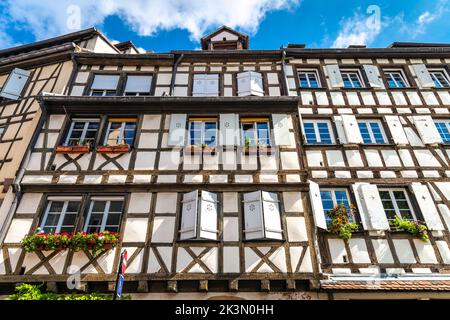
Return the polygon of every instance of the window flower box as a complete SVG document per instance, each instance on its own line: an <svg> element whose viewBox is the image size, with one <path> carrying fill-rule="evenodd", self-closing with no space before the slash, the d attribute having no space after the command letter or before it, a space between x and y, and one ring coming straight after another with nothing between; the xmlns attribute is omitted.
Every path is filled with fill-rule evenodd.
<svg viewBox="0 0 450 320"><path fill-rule="evenodd" d="M123 153L127 153L131 150L131 146L127 144L123 144L125 145L106 146L97 146L96 151L99 153L113 153L118 154Z"/></svg>
<svg viewBox="0 0 450 320"><path fill-rule="evenodd" d="M116 233L106 231L99 233L88 233L80 232L69 234L70 233L52 234L44 234L44 233L28 235L21 242L21 246L26 252L47 251L62 251L68 249L75 251L85 250L92 251L94 254L98 252L110 250L119 244L119 235Z"/></svg>
<svg viewBox="0 0 450 320"><path fill-rule="evenodd" d="M256 154L271 155L272 153L272 149L271 147L261 146L253 146L249 147L247 146L243 148L243 153L246 155L258 155Z"/></svg>
<svg viewBox="0 0 450 320"><path fill-rule="evenodd" d="M72 146L57 146L55 151L59 154L82 154L89 153L90 151L90 145L76 145Z"/></svg>
<svg viewBox="0 0 450 320"><path fill-rule="evenodd" d="M214 155L216 154L216 148L207 146L203 146L192 145L185 147L185 152L186 154L195 155L207 154Z"/></svg>

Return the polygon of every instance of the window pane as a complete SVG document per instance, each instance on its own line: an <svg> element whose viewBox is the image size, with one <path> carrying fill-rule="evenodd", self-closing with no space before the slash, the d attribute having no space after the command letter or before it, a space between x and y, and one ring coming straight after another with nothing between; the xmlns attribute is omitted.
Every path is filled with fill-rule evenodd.
<svg viewBox="0 0 450 320"><path fill-rule="evenodd" d="M318 124L317 122L317 126L320 138L320 142L324 144L331 144L332 142L331 135L329 129L328 123L319 122Z"/></svg>
<svg viewBox="0 0 450 320"><path fill-rule="evenodd" d="M101 212L103 213L105 209L106 203L105 201L94 201L93 208L92 207L92 212Z"/></svg>
<svg viewBox="0 0 450 320"><path fill-rule="evenodd" d="M438 122L436 123L435 124L437 129L440 135L444 142L449 142L450 140L450 133L448 129L447 124L444 122Z"/></svg>
<svg viewBox="0 0 450 320"><path fill-rule="evenodd" d="M369 144L372 143L372 140L370 136L369 130L367 124L368 123L361 122L359 123L358 124L359 128L363 139L363 141L365 144Z"/></svg>
<svg viewBox="0 0 450 320"><path fill-rule="evenodd" d="M62 201L52 201L51 203L49 212L54 213L58 213L62 212L63 206L64 206L64 202Z"/></svg>
<svg viewBox="0 0 450 320"><path fill-rule="evenodd" d="M314 128L314 124L312 123L304 123L304 128L306 139L308 144L316 144L317 142L317 140Z"/></svg>

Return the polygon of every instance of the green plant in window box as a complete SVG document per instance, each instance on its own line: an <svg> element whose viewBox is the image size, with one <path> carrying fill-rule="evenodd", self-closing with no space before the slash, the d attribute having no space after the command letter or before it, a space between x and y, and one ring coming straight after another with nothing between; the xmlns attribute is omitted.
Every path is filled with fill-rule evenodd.
<svg viewBox="0 0 450 320"><path fill-rule="evenodd" d="M348 242L354 232L356 232L359 228L358 224L349 221L349 214L344 204L339 204L334 208L328 211L328 214L331 219L329 226L329 232L333 234L337 235L346 242ZM353 215L354 210L354 206L350 205L350 215L354 216Z"/></svg>
<svg viewBox="0 0 450 320"><path fill-rule="evenodd" d="M421 221L415 221L405 220L398 216L396 216L394 220L389 221L389 223L392 229L402 230L416 236L420 237L422 241L427 242L429 241L428 229L425 223Z"/></svg>

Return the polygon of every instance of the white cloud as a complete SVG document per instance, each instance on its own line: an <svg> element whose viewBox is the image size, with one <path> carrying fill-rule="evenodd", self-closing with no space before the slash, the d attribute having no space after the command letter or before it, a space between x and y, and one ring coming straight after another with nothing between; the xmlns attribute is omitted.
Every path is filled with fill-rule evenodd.
<svg viewBox="0 0 450 320"><path fill-rule="evenodd" d="M233 28L238 27L245 32L252 33L256 32L260 23L268 12L276 10L285 10L299 5L301 0L189 0L99 0L95 1L87 0L49 0L45 1L27 0L5 0L9 16L12 20L32 31L38 40L74 31L70 30L74 25L83 28L103 23L108 16L117 15L139 35L144 36L151 36L161 30L171 30L177 28L188 30L192 40L197 40L209 29L224 24Z"/></svg>
<svg viewBox="0 0 450 320"><path fill-rule="evenodd" d="M440 0L432 12L428 11L424 11L417 19L415 23L412 28L408 28L410 32L414 37L425 33L428 25L441 18L444 14L444 13L448 12L447 3L448 5L448 0Z"/></svg>

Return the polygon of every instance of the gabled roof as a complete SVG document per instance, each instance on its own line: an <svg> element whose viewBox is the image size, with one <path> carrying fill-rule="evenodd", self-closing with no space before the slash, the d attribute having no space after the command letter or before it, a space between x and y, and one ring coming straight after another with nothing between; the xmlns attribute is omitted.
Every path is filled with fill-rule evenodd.
<svg viewBox="0 0 450 320"><path fill-rule="evenodd" d="M125 51L131 48L133 48L136 52L140 53L138 48L136 47L132 41L124 41L126 42L121 42L113 45L120 51Z"/></svg>
<svg viewBox="0 0 450 320"><path fill-rule="evenodd" d="M235 30L227 26L223 25L211 33L206 35L205 36L201 38L202 49L205 50L208 48L208 42L211 38L224 31L226 31L235 35L243 42L243 49L248 49L249 45L249 39L248 35L246 35Z"/></svg>

